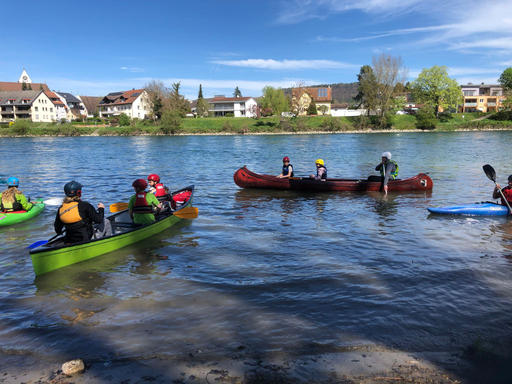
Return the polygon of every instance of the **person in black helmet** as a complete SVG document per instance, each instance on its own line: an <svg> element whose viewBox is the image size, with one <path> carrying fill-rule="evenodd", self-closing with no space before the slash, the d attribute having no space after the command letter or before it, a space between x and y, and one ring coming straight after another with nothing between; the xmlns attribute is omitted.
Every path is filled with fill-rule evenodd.
<svg viewBox="0 0 512 384"><path fill-rule="evenodd" d="M501 198L501 204L505 206L507 201L510 206L512 206L512 175L509 175L508 180L508 186L507 186L502 189L501 188L499 184L496 184L495 188L493 192L493 197L494 199ZM501 189L503 196L501 194L499 191ZM505 196L506 201L502 198Z"/></svg>
<svg viewBox="0 0 512 384"><path fill-rule="evenodd" d="M104 235L111 231L108 220L104 220L104 210L105 206L101 203L98 204L98 211L89 203L81 200L82 192L82 185L78 182L74 180L64 185L65 197L62 204L57 211L54 227L57 234L61 234L65 226L66 232L66 243L75 243L87 241L91 239L95 233L95 228L92 223L100 224L97 228L99 233ZM108 225L108 229L104 228Z"/></svg>

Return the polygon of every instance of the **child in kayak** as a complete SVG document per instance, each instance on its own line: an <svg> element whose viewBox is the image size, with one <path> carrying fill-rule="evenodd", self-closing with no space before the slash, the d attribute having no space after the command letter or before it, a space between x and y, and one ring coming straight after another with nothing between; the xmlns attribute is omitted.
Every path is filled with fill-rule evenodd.
<svg viewBox="0 0 512 384"><path fill-rule="evenodd" d="M290 160L287 156L283 158L283 165L281 174L276 177L280 178L289 178L294 176L293 167L290 163Z"/></svg>
<svg viewBox="0 0 512 384"><path fill-rule="evenodd" d="M314 175L310 175L310 179L320 180L324 180L327 179L327 170L322 159L317 159L315 163L316 169L317 167L317 172L316 176Z"/></svg>
<svg viewBox="0 0 512 384"><path fill-rule="evenodd" d="M130 218L132 218L133 222L137 224L145 224L154 222L155 218L154 213L156 208L157 213L162 207L162 205L155 195L149 192L144 192L148 185L145 179L137 179L132 183L135 193L130 199L128 206Z"/></svg>
<svg viewBox="0 0 512 384"><path fill-rule="evenodd" d="M502 189L501 188L499 184L496 184L495 188L493 192L493 197L494 199L501 198L501 204L505 206L507 205L500 192L500 188L508 203L508 204L512 206L512 176L511 174L508 178L508 186L507 186Z"/></svg>
<svg viewBox="0 0 512 384"><path fill-rule="evenodd" d="M14 177L10 177L7 179L8 189L1 193L0 192L1 212L8 213L18 211L28 211L32 208L33 204L29 203L27 199L23 194L22 191L18 190L19 182L18 178Z"/></svg>

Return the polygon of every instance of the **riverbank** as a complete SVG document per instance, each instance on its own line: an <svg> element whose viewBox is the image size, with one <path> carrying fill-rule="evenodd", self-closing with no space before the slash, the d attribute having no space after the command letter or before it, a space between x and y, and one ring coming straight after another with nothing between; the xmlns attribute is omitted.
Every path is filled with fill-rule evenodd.
<svg viewBox="0 0 512 384"><path fill-rule="evenodd" d="M463 119L462 114L451 114L442 117L436 130L422 131L415 128L415 117L410 115L400 115L392 116L388 128L383 129L370 125L362 125L360 119L349 117L316 116L293 118L284 118L272 117L256 119L238 118L213 118L183 119L179 127L164 130L161 126L152 124L146 121L138 122L133 125L121 127L116 127L101 125L90 125L86 123L66 124L42 123L31 123L15 124L11 127L0 128L0 137L16 137L61 136L65 137L80 136L139 136L172 134L173 135L222 135L261 134L311 134L352 133L409 132L480 131L487 130L512 130L512 121L495 121L488 119L483 120L479 119L479 114L465 114Z"/></svg>

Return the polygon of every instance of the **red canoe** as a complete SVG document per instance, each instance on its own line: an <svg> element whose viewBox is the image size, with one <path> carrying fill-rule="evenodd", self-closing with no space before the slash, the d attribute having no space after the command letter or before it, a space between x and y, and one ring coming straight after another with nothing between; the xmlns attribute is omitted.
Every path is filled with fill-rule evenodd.
<svg viewBox="0 0 512 384"><path fill-rule="evenodd" d="M286 189L316 191L353 191L357 192L376 191L381 191L382 187L381 182L369 181L365 179L328 179L324 181L302 178L280 179L274 176L257 174L250 171L245 166L236 171L234 177L234 181L240 187L247 188ZM389 181L388 186L388 191L392 192L409 191L429 191L433 189L433 181L426 173L421 173L413 177L404 179L398 179Z"/></svg>

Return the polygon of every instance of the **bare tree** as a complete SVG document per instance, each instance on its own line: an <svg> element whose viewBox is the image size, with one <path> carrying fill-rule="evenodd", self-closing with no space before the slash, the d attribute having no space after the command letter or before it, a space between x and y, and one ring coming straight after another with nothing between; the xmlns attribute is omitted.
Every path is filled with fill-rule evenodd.
<svg viewBox="0 0 512 384"><path fill-rule="evenodd" d="M154 120L161 117L164 111L164 107L169 97L169 89L165 87L164 83L161 80L151 79L143 86L147 93L146 102L150 109L152 113Z"/></svg>
<svg viewBox="0 0 512 384"><path fill-rule="evenodd" d="M305 96L307 86L304 81L299 81L293 85L292 90L291 102L292 110L296 112L297 115L300 115L306 112L311 100L309 96Z"/></svg>
<svg viewBox="0 0 512 384"><path fill-rule="evenodd" d="M384 53L372 57L372 66L373 74L375 77L375 95L377 95L376 107L378 112L379 124L381 126L386 126L386 114L395 107L396 101L394 97L394 91L397 84L400 83L404 84L406 81L408 76L409 70L405 65L400 55L396 57Z"/></svg>

